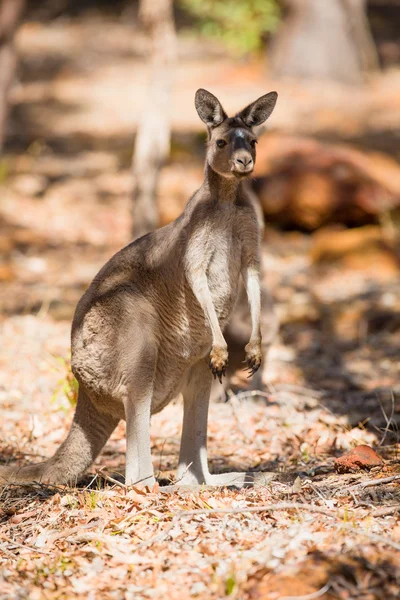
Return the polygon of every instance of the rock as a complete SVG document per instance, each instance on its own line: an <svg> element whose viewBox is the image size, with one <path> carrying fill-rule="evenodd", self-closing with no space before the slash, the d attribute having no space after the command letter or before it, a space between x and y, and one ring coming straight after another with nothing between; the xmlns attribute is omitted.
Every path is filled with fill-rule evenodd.
<svg viewBox="0 0 400 600"><path fill-rule="evenodd" d="M384 465L382 458L370 447L366 445L359 445L341 457L337 458L334 463L335 470L339 473L350 473L362 470L369 470L375 467Z"/></svg>
<svg viewBox="0 0 400 600"><path fill-rule="evenodd" d="M367 153L343 144L330 144L309 138L270 134L261 138L257 151L257 161L253 185L262 205L267 221L291 228L296 227L312 231L324 225L341 223L351 227L379 223L379 216L400 207L400 165L389 156L381 153Z"/></svg>
<svg viewBox="0 0 400 600"><path fill-rule="evenodd" d="M292 180L292 186L290 207L291 219L302 228L312 231L316 229L331 218L333 212L337 209L339 195L334 180L325 173L310 169L295 175Z"/></svg>

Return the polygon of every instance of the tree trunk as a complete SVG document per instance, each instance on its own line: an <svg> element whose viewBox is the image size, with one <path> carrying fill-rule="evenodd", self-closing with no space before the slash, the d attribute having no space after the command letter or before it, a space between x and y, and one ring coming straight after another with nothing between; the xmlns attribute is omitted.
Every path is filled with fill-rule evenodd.
<svg viewBox="0 0 400 600"><path fill-rule="evenodd" d="M374 41L370 29L366 11L366 0L344 0L344 5L349 17L350 34L352 35L356 45L361 68L364 73L375 71L379 68L378 56Z"/></svg>
<svg viewBox="0 0 400 600"><path fill-rule="evenodd" d="M0 153L2 149L5 139L8 110L8 101L9 91L14 78L16 65L17 61L14 43L14 35L19 23L24 8L25 0L0 0Z"/></svg>
<svg viewBox="0 0 400 600"><path fill-rule="evenodd" d="M361 84L366 73L377 68L377 57L366 14L366 0L331 0L324 2L320 0L286 0L289 11L271 47L271 66L275 75L306 79L329 79L348 84Z"/></svg>
<svg viewBox="0 0 400 600"><path fill-rule="evenodd" d="M135 238L145 234L157 227L159 220L157 206L157 187L160 169L168 156L170 147L170 106L171 92L176 56L176 35L173 14L173 0L141 0L139 10L139 18L148 34L149 42L149 55L148 59L150 78L143 114L138 124L133 159L133 174L134 178L132 215L133 219L132 233Z"/></svg>

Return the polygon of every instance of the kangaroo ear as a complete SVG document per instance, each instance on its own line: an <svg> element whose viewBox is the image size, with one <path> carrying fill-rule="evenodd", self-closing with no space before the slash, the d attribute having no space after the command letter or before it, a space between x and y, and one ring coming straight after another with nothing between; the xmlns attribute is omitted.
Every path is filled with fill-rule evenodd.
<svg viewBox="0 0 400 600"><path fill-rule="evenodd" d="M221 124L227 117L227 116L218 99L211 93L204 89L198 89L195 96L195 106L201 120L210 127L215 127Z"/></svg>
<svg viewBox="0 0 400 600"><path fill-rule="evenodd" d="M243 120L248 127L251 127L260 125L268 119L274 108L278 97L277 93L274 91L262 96L242 110L237 116Z"/></svg>

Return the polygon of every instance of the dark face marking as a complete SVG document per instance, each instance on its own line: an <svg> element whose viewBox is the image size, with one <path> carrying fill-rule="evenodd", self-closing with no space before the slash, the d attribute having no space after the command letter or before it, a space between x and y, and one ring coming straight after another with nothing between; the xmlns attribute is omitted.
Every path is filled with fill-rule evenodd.
<svg viewBox="0 0 400 600"><path fill-rule="evenodd" d="M232 118L227 120L219 126L211 130L208 145L208 151L207 155L208 161L213 170L227 177L242 177L251 174L254 168L255 158L255 147L257 139L253 132L238 118Z"/></svg>

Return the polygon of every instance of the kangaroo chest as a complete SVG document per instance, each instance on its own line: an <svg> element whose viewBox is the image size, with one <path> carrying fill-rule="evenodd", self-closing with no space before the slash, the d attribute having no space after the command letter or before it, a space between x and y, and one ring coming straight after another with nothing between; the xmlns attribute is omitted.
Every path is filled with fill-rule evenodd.
<svg viewBox="0 0 400 600"><path fill-rule="evenodd" d="M221 231L216 233L214 241L211 245L209 252L208 263L206 272L208 284L215 309L220 320L224 320L228 318L235 302L237 292L241 266L241 245L237 235L232 227L226 227Z"/></svg>

